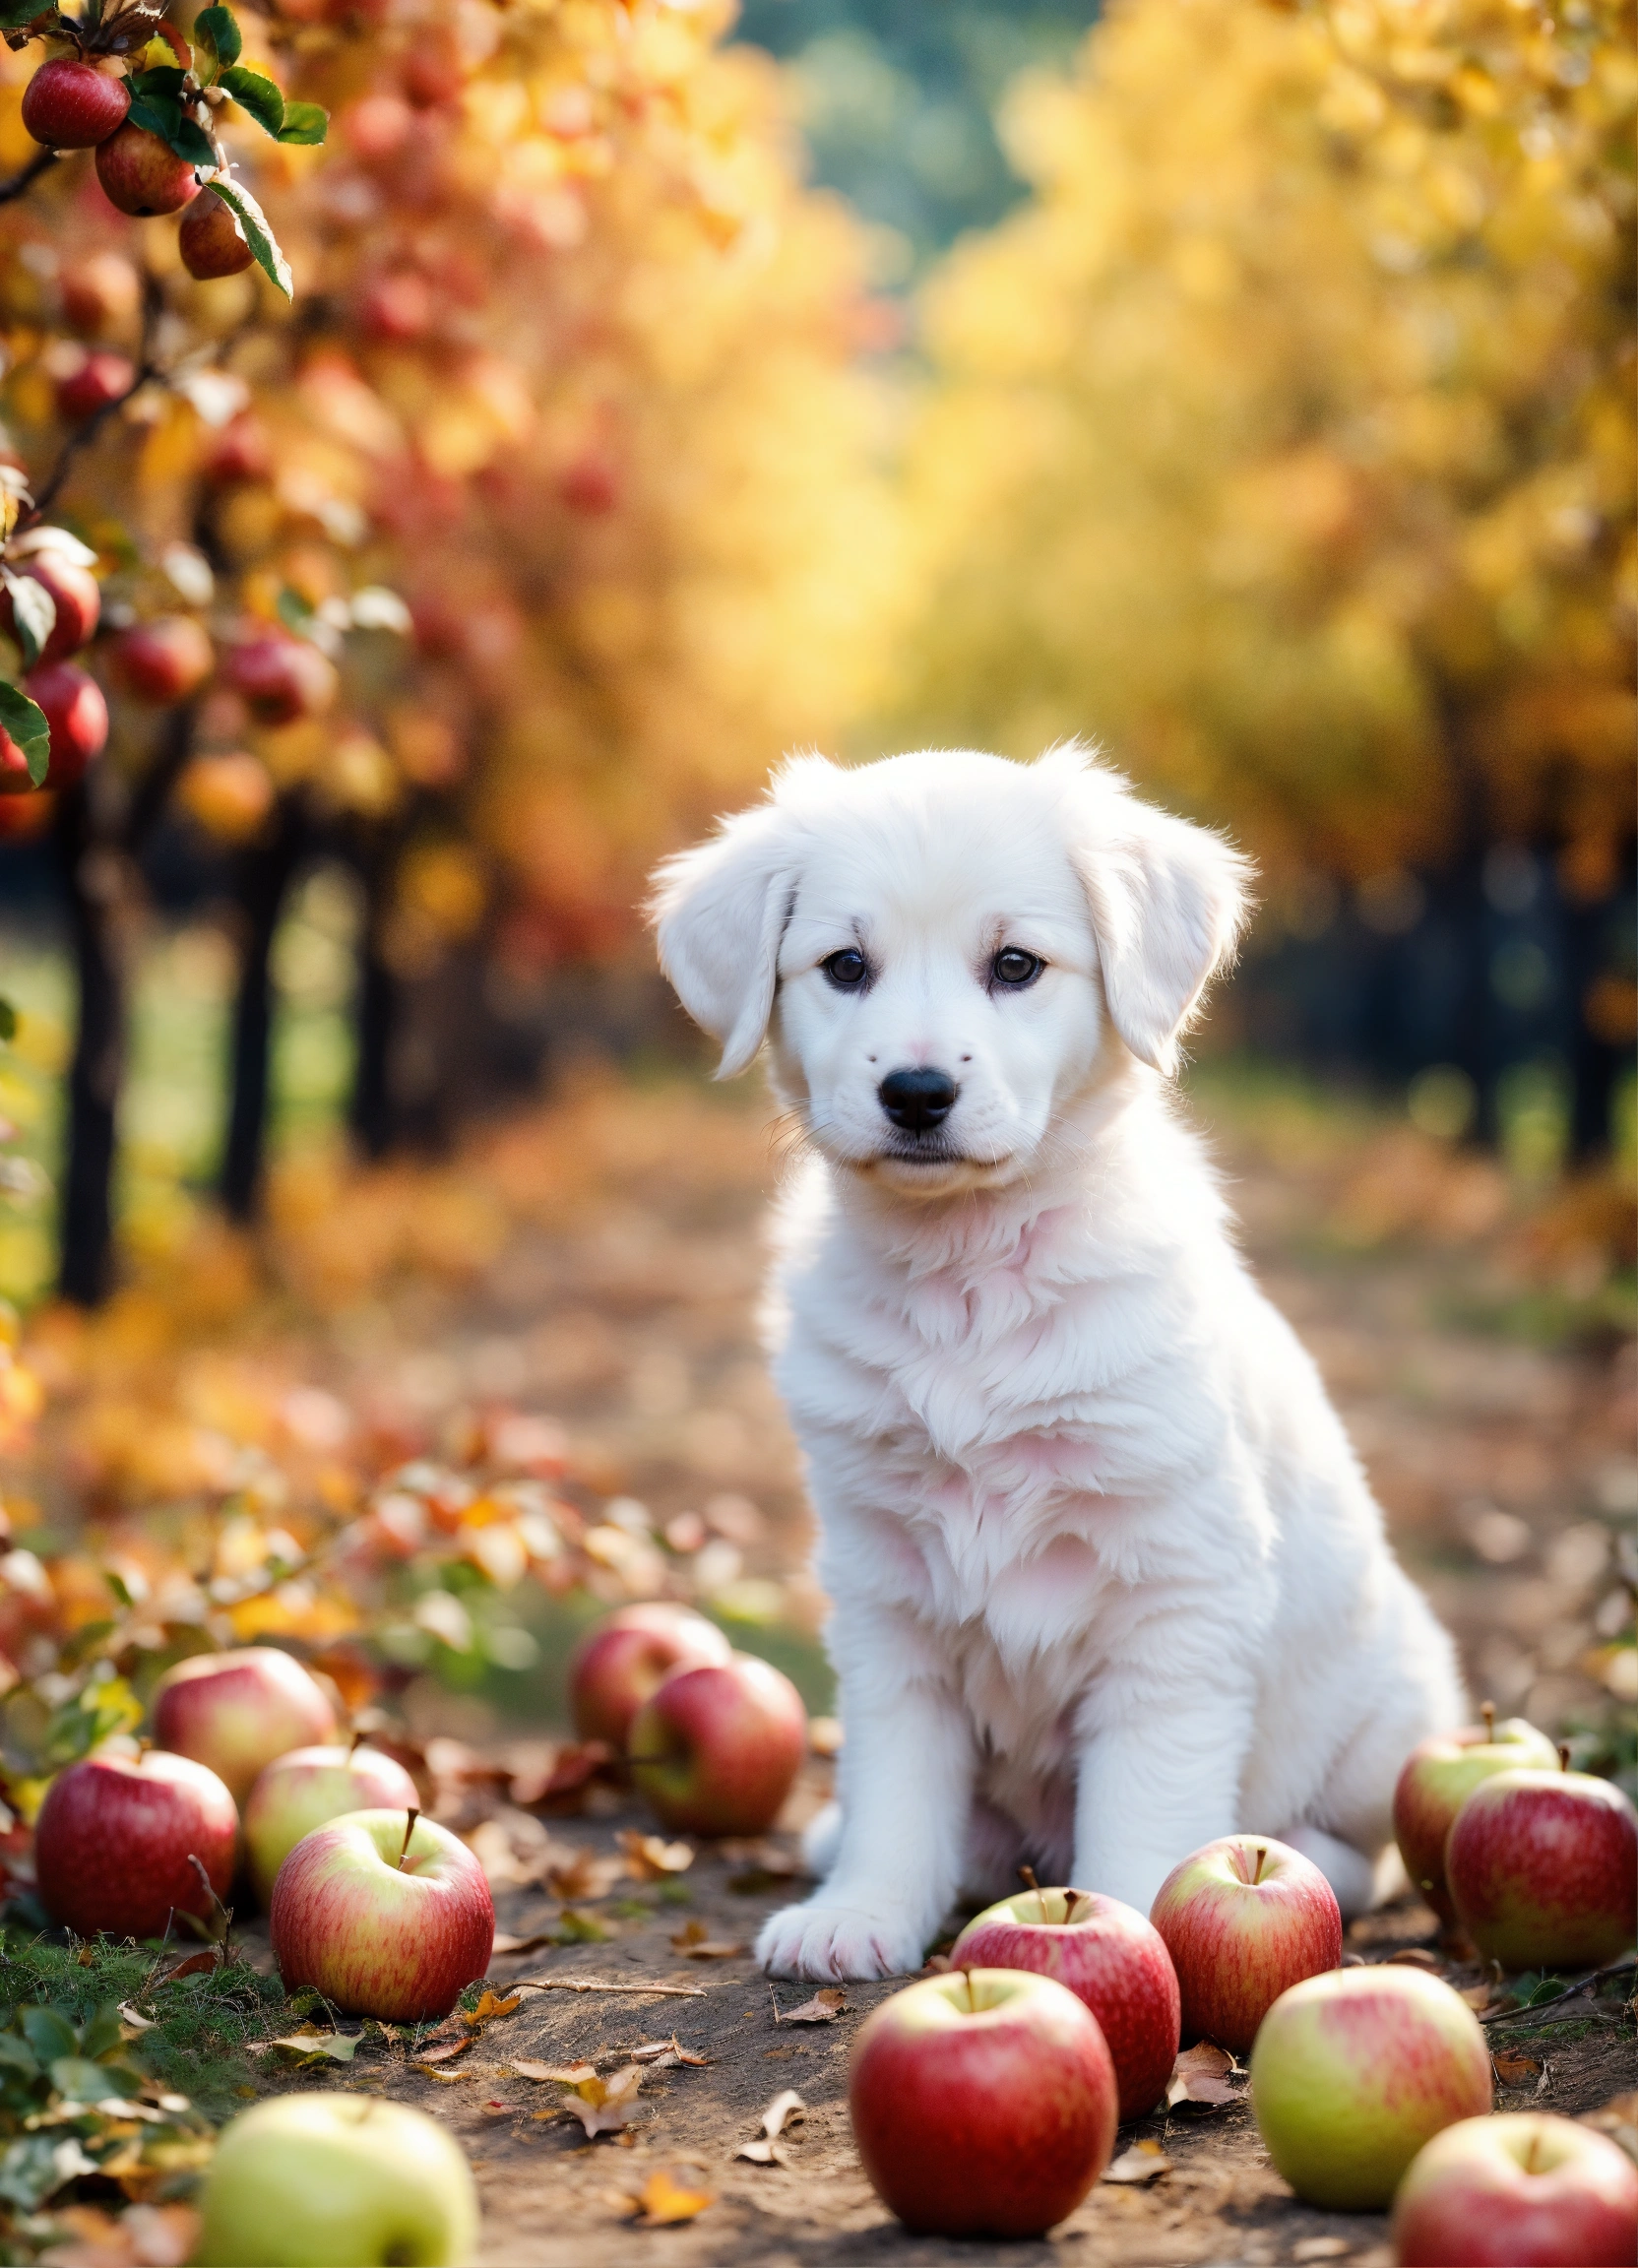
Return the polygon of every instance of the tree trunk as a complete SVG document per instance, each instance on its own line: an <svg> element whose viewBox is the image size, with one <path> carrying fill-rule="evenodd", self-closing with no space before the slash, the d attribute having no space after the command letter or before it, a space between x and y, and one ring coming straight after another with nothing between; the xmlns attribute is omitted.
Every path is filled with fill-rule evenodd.
<svg viewBox="0 0 1638 2268"><path fill-rule="evenodd" d="M235 901L245 924L231 1043L231 1087L228 1128L220 1181L220 1195L230 1219L251 1223L260 1213L265 1172L275 1001L270 956L287 890L305 848L307 829L298 801L282 801L272 833L242 855Z"/></svg>
<svg viewBox="0 0 1638 2268"><path fill-rule="evenodd" d="M118 915L120 880L117 853L98 842L93 828L88 787L83 783L62 793L56 817L56 841L68 900L80 1015L68 1088L69 1116L60 1218L59 1291L64 1298L86 1307L105 1298L112 1279L112 1175L116 1138L116 1115L125 1059L126 980Z"/></svg>
<svg viewBox="0 0 1638 2268"><path fill-rule="evenodd" d="M360 1153L371 1162L384 1158L394 1146L398 1131L393 1079L393 1057L400 1009L399 983L382 951L382 931L392 865L391 852L377 845L358 861L364 901L357 955L357 988L354 1007L355 1060L348 1113L349 1128Z"/></svg>

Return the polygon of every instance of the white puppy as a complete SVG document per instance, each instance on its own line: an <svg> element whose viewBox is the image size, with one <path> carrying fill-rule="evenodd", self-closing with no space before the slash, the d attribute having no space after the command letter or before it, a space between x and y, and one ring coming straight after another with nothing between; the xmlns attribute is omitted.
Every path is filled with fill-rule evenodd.
<svg viewBox="0 0 1638 2268"><path fill-rule="evenodd" d="M1168 1867L1207 1840L1241 1828L1280 1835L1317 1859L1349 1911L1368 1903L1399 1763L1417 1739L1463 1718L1452 1646L1389 1551L1379 1511L1311 1361L1246 1272L1207 1159L1167 1099L1180 1037L1241 926L1247 867L1216 836L1148 807L1077 746L1026 767L976 752L924 752L848 771L808 757L782 770L767 800L661 870L656 908L662 965L689 1012L724 1043L721 1076L744 1069L768 1040L776 1093L808 1136L807 1162L781 1207L769 1339L812 1485L845 1737L835 1828L815 1838L823 1888L768 1922L757 1953L776 1974L863 1979L915 1970L957 1893L1003 1895L1018 1861L1147 1910Z"/></svg>

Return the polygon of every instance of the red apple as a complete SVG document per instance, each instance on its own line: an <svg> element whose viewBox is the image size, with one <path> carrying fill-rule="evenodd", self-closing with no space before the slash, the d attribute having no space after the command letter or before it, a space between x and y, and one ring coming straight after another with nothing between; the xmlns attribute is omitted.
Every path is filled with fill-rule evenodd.
<svg viewBox="0 0 1638 2268"><path fill-rule="evenodd" d="M35 1859L40 1899L53 1920L88 1939L101 1931L114 1936L151 1937L164 1934L174 1910L207 1919L212 1905L189 1856L198 1857L219 1896L226 1895L233 1873L238 1819L231 1795L215 1773L189 1758L154 1750L137 1759L95 1754L68 1767L53 1780L35 1825Z"/></svg>
<svg viewBox="0 0 1638 2268"><path fill-rule="evenodd" d="M868 2178L889 2209L913 2231L943 2236L1006 2238L1039 2236L1074 2211L1109 2162L1117 2124L1117 2085L1109 2052L1096 2020L1080 1999L1051 1979L1014 1970L972 1969L920 1980L881 2002L862 2026L852 2048L849 2091L853 2136Z"/></svg>
<svg viewBox="0 0 1638 2268"><path fill-rule="evenodd" d="M1119 2086L1119 2115L1122 2122L1145 2115L1161 2101L1173 2067L1180 2040L1180 1992L1171 1958L1157 1929L1136 1910L1106 1896L1070 1889L1032 1889L992 1905L968 1924L952 1948L951 1966L1034 1971L1050 1977L1077 1994L1097 2019L1111 2055Z"/></svg>
<svg viewBox="0 0 1638 2268"><path fill-rule="evenodd" d="M1392 2230L1401 2268L1629 2268L1638 2255L1638 2169L1615 2143L1571 2119L1545 2113L1510 2113L1465 2120L1446 2128L1418 2153L1395 2194Z"/></svg>
<svg viewBox="0 0 1638 2268"><path fill-rule="evenodd" d="M56 797L43 789L28 794L14 794L7 788L5 772L0 769L0 841L31 841L42 833L50 823ZM0 740L9 744L9 736L0 733ZM0 747L0 767L4 762L4 749Z"/></svg>
<svg viewBox="0 0 1638 2268"><path fill-rule="evenodd" d="M299 1842L279 1869L271 1904L271 1942L287 1992L311 1985L341 2010L386 2021L412 2022L448 2014L465 1986L485 1975L491 1955L495 1921L488 1885L476 1857L449 1831L408 1810L359 1810L321 1826Z"/></svg>
<svg viewBox="0 0 1638 2268"><path fill-rule="evenodd" d="M1485 1723L1428 1738L1413 1750L1402 1770L1394 1795L1393 1817L1396 1838L1409 1877L1447 1926L1456 1920L1442 1868L1445 1843L1452 1822L1466 1797L1483 1781L1497 1772L1523 1766L1552 1768L1557 1752L1547 1736L1521 1718L1495 1725L1493 1709L1485 1708Z"/></svg>
<svg viewBox="0 0 1638 2268"><path fill-rule="evenodd" d="M640 1709L630 1725L628 1756L633 1782L667 1827L711 1835L758 1835L771 1827L782 1809L806 1753L806 1713L796 1689L782 1672L758 1658L733 1653L727 1662L675 1671Z"/></svg>
<svg viewBox="0 0 1638 2268"><path fill-rule="evenodd" d="M210 676L216 658L210 634L195 618L184 615L162 616L134 626L122 634L113 647L113 664L123 684L136 697L155 704L169 705L185 700Z"/></svg>
<svg viewBox="0 0 1638 2268"><path fill-rule="evenodd" d="M718 1626L684 1606L651 1601L616 1610L581 1639L571 1656L567 1673L570 1707L577 1732L582 1738L596 1738L623 1751L635 1712L675 1670L724 1664L732 1654L730 1643Z"/></svg>
<svg viewBox="0 0 1638 2268"><path fill-rule="evenodd" d="M256 415L245 412L232 420L206 442L202 469L209 479L223 484L263 478L272 468L273 454L268 432Z"/></svg>
<svg viewBox="0 0 1638 2268"><path fill-rule="evenodd" d="M335 1741L337 1726L331 1702L305 1669L289 1655L278 1649L250 1647L231 1653L191 1657L173 1666L157 1683L150 1710L157 1744L195 1758L217 1772L240 1803L245 1800L263 1767L293 1748Z"/></svg>
<svg viewBox="0 0 1638 2268"><path fill-rule="evenodd" d="M115 209L134 217L151 217L177 212L198 193L194 163L176 156L162 140L146 129L128 121L98 146L94 167L102 190Z"/></svg>
<svg viewBox="0 0 1638 2268"><path fill-rule="evenodd" d="M1180 1987L1183 2037L1205 2038L1240 2055L1250 2048L1266 2010L1297 1981L1339 1967L1342 1954L1342 1920L1337 1900L1325 1876L1303 1856L1270 1837L1240 1833L1208 1844L1175 1866L1158 1893L1149 1917L1170 1952Z"/></svg>
<svg viewBox="0 0 1638 2268"><path fill-rule="evenodd" d="M1304 2201L1353 2212L1385 2209L1412 2159L1432 2136L1461 2119L1484 2116L1492 2106L1489 2048L1476 2015L1456 1991L1433 1976L1408 1967L1378 1964L1310 1977L1281 1995L1263 2020L1250 2062L1254 2113L1276 2168Z"/></svg>
<svg viewBox="0 0 1638 2268"><path fill-rule="evenodd" d="M235 275L251 266L254 256L237 219L221 198L213 194L196 197L183 218L178 232L178 248L186 271L197 280L211 280Z"/></svg>
<svg viewBox="0 0 1638 2268"><path fill-rule="evenodd" d="M1468 1796L1451 1827L1445 1850L1445 1872L1458 1917L1482 1957L1510 1970L1593 1967L1614 1959L1638 1940L1638 1813L1625 1794L1606 1780L1568 1771L1515 1770L1494 1775Z"/></svg>
<svg viewBox="0 0 1638 2268"><path fill-rule="evenodd" d="M606 452L591 448L567 465L558 476L558 491L566 507L578 514L591 517L604 516L616 508L620 499L620 480L617 467Z"/></svg>
<svg viewBox="0 0 1638 2268"><path fill-rule="evenodd" d="M84 60L70 58L45 61L26 86L22 102L22 121L32 137L50 149L82 149L101 144L123 123L130 104L130 93L124 79L103 73Z"/></svg>
<svg viewBox="0 0 1638 2268"><path fill-rule="evenodd" d="M106 744L109 723L105 699L97 683L75 664L59 662L36 667L24 678L24 689L45 715L50 731L50 756L46 784L55 790L74 786Z"/></svg>
<svg viewBox="0 0 1638 2268"><path fill-rule="evenodd" d="M0 797L23 797L35 791L24 749L0 726Z"/></svg>
<svg viewBox="0 0 1638 2268"><path fill-rule="evenodd" d="M89 352L76 368L58 381L56 396L58 413L67 421L77 423L85 421L128 394L136 375L135 365L125 355L103 348Z"/></svg>
<svg viewBox="0 0 1638 2268"><path fill-rule="evenodd" d="M84 567L43 547L18 563L18 572L36 583L50 595L55 607L55 622L36 661L46 663L69 659L91 640L97 629L100 611L100 589L94 577ZM15 637L15 618L11 592L0 586L0 629Z"/></svg>
<svg viewBox="0 0 1638 2268"><path fill-rule="evenodd" d="M280 725L320 714L330 706L338 685L334 666L311 643L272 631L246 640L229 649L224 675L245 700L253 715L264 724Z"/></svg>
<svg viewBox="0 0 1638 2268"><path fill-rule="evenodd" d="M367 1746L327 1745L295 1748L270 1762L259 1775L242 1813L249 1871L263 1907L269 1905L280 1866L296 1844L315 1829L344 1814L364 1809L391 1809L401 1814L420 1803L415 1784L402 1763Z"/></svg>

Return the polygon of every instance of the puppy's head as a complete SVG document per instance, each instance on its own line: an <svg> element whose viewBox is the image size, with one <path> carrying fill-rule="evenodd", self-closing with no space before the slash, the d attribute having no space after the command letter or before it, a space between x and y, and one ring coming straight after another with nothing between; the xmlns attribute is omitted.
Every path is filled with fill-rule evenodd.
<svg viewBox="0 0 1638 2268"><path fill-rule="evenodd" d="M784 767L763 803L725 822L714 839L661 867L654 906L662 963L688 1012L724 1045L719 1077L742 1071L768 1039L777 1092L831 1162L904 1192L936 1197L1028 1174L1075 1099L1139 1062L1168 1076L1209 978L1230 953L1245 912L1246 864L1216 836L1138 801L1117 776L1070 745L1028 767L979 753L929 751L847 770L810 756Z"/></svg>

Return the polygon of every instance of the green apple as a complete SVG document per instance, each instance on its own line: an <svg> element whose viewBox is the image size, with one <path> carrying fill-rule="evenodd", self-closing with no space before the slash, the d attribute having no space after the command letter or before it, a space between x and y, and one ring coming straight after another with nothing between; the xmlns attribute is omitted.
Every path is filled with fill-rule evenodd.
<svg viewBox="0 0 1638 2268"><path fill-rule="evenodd" d="M393 2102L347 2094L300 2092L263 2101L224 2127L204 2185L202 2236L192 2259L201 2268L458 2268L477 2247L479 2218L473 2177L460 2146L444 2127L418 2110Z"/></svg>
<svg viewBox="0 0 1638 2268"><path fill-rule="evenodd" d="M1409 1876L1447 1927L1457 1920L1444 1870L1444 1848L1451 1825L1467 1797L1489 1777L1514 1768L1554 1768L1558 1751L1545 1734L1521 1718L1497 1724L1493 1707L1485 1705L1483 1723L1426 1738L1409 1756L1397 1782L1393 1807L1395 1835Z"/></svg>
<svg viewBox="0 0 1638 2268"><path fill-rule="evenodd" d="M1385 2209L1407 2168L1427 2140L1460 2119L1484 2116L1492 2110L1491 2062L1482 2028L1460 1994L1437 1979L1408 1966L1365 1966L1309 1977L1284 1992L1265 2015L1250 2059L1252 2105L1276 2168L1305 2202L1353 2211Z"/></svg>

